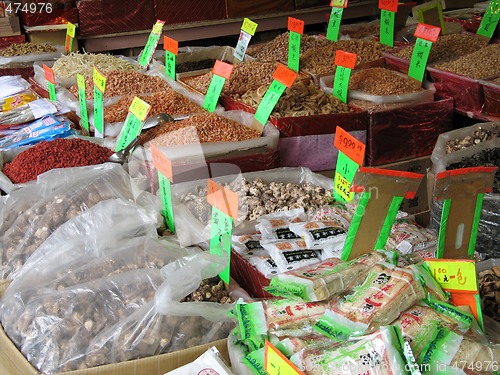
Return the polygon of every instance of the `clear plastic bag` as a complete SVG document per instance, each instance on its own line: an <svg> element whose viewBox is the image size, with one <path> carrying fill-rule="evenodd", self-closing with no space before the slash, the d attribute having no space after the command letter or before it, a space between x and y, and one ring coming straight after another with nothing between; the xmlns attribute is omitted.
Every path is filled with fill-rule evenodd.
<svg viewBox="0 0 500 375"><path fill-rule="evenodd" d="M0 94L0 99L6 98L11 96L22 92L27 90L31 87L28 82L20 76L2 76L0 79L0 84L2 88L2 92Z"/></svg>

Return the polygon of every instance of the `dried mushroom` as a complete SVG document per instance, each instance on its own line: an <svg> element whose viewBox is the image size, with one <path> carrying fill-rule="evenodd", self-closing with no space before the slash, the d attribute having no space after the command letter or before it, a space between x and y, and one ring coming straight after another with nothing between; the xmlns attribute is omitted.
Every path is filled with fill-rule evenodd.
<svg viewBox="0 0 500 375"><path fill-rule="evenodd" d="M483 271L479 273L479 292L481 297L483 313L487 315L500 322L500 266L494 266L492 269Z"/></svg>

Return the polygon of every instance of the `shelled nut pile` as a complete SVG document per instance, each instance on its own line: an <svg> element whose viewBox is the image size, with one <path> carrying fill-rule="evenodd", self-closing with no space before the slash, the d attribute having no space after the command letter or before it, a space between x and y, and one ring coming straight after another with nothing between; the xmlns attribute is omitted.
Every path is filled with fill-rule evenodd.
<svg viewBox="0 0 500 375"><path fill-rule="evenodd" d="M434 66L439 69L459 74L476 79L482 79L500 76L500 44L492 44L475 52L461 57L455 60L445 63Z"/></svg>
<svg viewBox="0 0 500 375"><path fill-rule="evenodd" d="M387 46L382 45L378 42L366 40L359 40L352 39L348 40L341 40L327 45L327 46L311 49L306 53L301 56L300 63L301 69L314 74L323 74L330 73L335 71L335 67L334 63L336 50L340 50L357 54L356 65L374 61L382 58L382 51L387 50Z"/></svg>
<svg viewBox="0 0 500 375"><path fill-rule="evenodd" d="M498 128L498 132L493 132L487 129L481 128L483 127L478 127L472 134L461 139L456 138L448 141L446 145L446 152L447 154L485 142L491 139L498 137L500 132L500 127Z"/></svg>
<svg viewBox="0 0 500 375"><path fill-rule="evenodd" d="M263 62L254 61L250 62L243 62L235 67L229 80L227 80L222 91L227 94L238 93L244 93L250 90L255 89L262 85L266 85L269 86L273 79L272 78L273 74L277 67L277 63L271 62ZM211 72L198 76L182 78L181 80L185 83L199 92L206 94L212 78L212 73Z"/></svg>
<svg viewBox="0 0 500 375"><path fill-rule="evenodd" d="M349 84L349 89L361 91L374 95L378 95L382 96L389 95L400 95L408 93L417 92L422 90L420 83L407 77L385 68L368 68L355 72L350 79Z"/></svg>
<svg viewBox="0 0 500 375"><path fill-rule="evenodd" d="M287 61L288 57L289 31L280 35L260 48L255 55L250 55L262 61ZM329 45L331 42L327 40L303 34L301 38L300 49L300 54L304 53L313 48Z"/></svg>
<svg viewBox="0 0 500 375"><path fill-rule="evenodd" d="M428 60L428 64L432 64L460 57L477 51L489 44L485 40L474 35L466 34L450 34L448 35L444 35L439 37L436 43L433 44ZM413 51L413 44L402 49L395 54L397 56L409 60L411 59Z"/></svg>
<svg viewBox="0 0 500 375"><path fill-rule="evenodd" d="M111 71L106 74L106 84L104 93L104 97L110 97L146 93L154 93L168 89L169 87L166 81L159 77L146 75L136 71L126 70L128 71ZM86 87L92 87L94 86L92 76L88 76L86 79ZM87 99L92 99L94 95L92 90L86 90ZM75 96L79 89L74 85L70 90Z"/></svg>
<svg viewBox="0 0 500 375"><path fill-rule="evenodd" d="M54 46L49 43L32 43L30 42L28 43L11 44L9 47L0 50L0 56L20 56L29 54L38 53L56 52L58 50Z"/></svg>
<svg viewBox="0 0 500 375"><path fill-rule="evenodd" d="M314 83L310 80L297 80L291 87L286 89L284 93L279 100L272 113L274 117L284 117L307 116L323 114L343 113L353 111L347 105L332 95L328 95L315 87ZM234 95L234 98L244 103L256 108L260 103L269 86L262 86L257 89L249 91L242 95Z"/></svg>
<svg viewBox="0 0 500 375"><path fill-rule="evenodd" d="M141 144L147 145L152 144L159 146L167 146L198 143L221 142L231 142L244 141L261 136L257 131L246 127L243 125L215 114L206 113L204 114L196 114L184 120L173 123L169 123L153 128L145 133L141 138Z"/></svg>
<svg viewBox="0 0 500 375"><path fill-rule="evenodd" d="M161 113L166 113L172 115L178 115L196 113L205 111L204 109L180 94L171 89L166 89L166 90L155 93L151 95L138 95L139 98L151 105L149 116L152 116ZM135 96L133 95L130 95L123 97L116 103L105 108L105 114L104 118L106 122L120 122L125 121L130 106Z"/></svg>

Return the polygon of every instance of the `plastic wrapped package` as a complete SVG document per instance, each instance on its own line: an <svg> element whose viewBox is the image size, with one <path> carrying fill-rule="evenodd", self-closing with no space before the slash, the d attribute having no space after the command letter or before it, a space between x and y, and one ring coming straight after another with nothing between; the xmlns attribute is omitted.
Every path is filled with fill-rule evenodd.
<svg viewBox="0 0 500 375"><path fill-rule="evenodd" d="M437 139L439 134L451 130L453 114L453 99L444 99L431 103L412 105L392 110L371 113L367 138L366 164L371 166L384 164L422 156L430 155ZM391 145L390 152L387 145Z"/></svg>
<svg viewBox="0 0 500 375"><path fill-rule="evenodd" d="M418 251L435 248L437 244L437 234L426 228L422 228L404 219L396 222L391 229L391 232L387 241L386 249L396 249L402 254L410 254Z"/></svg>
<svg viewBox="0 0 500 375"><path fill-rule="evenodd" d="M112 164L104 164L99 166L64 169L58 169L44 173L37 183L38 186L48 185L52 187L52 193L45 199L41 200L20 214L0 239L0 247L2 255L2 265L0 274L2 278L11 278L12 274L18 271L35 250L61 225L101 201L112 198L134 199L134 187L130 178L120 165ZM22 188L12 192L21 197L26 194Z"/></svg>
<svg viewBox="0 0 500 375"><path fill-rule="evenodd" d="M0 56L0 67L8 67L13 64L22 64L33 63L39 61L46 61L55 60L65 53L65 47L56 45L55 44L56 52L34 53L17 56Z"/></svg>
<svg viewBox="0 0 500 375"><path fill-rule="evenodd" d="M54 114L58 111L58 107L47 99L38 99L27 104L5 112L0 112L0 125L13 125L20 124L36 120L43 117L47 115Z"/></svg>
<svg viewBox="0 0 500 375"><path fill-rule="evenodd" d="M283 240L296 239L300 239L301 237L294 234L290 229L290 225L293 223L304 222L306 219L306 215L303 208L297 208L291 210L264 215L257 219L258 223L255 228L261 233L261 244L264 243L277 242Z"/></svg>
<svg viewBox="0 0 500 375"><path fill-rule="evenodd" d="M22 92L27 90L31 87L28 82L20 76L0 76L0 84L2 87L2 91L0 95L0 99L6 98L11 96Z"/></svg>
<svg viewBox="0 0 500 375"><path fill-rule="evenodd" d="M280 272L285 272L303 267L312 265L319 262L321 259L318 251L309 249L304 240L299 238L299 239L282 240L263 244L263 247L267 250L274 261L277 267Z"/></svg>

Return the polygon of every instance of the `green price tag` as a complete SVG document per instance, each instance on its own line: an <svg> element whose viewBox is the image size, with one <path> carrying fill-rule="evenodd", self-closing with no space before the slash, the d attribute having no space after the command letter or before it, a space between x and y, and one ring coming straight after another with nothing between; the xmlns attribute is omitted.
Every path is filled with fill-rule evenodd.
<svg viewBox="0 0 500 375"><path fill-rule="evenodd" d="M417 37L414 48L410 62L408 74L410 77L415 79L420 82L424 81L423 80L427 62L430 52L432 46L432 42Z"/></svg>
<svg viewBox="0 0 500 375"><path fill-rule="evenodd" d="M94 118L95 136L99 138L104 138L104 121L103 98L103 93L98 89L96 85L94 85Z"/></svg>
<svg viewBox="0 0 500 375"><path fill-rule="evenodd" d="M331 12L327 30L326 37L329 40L333 41L337 41L339 37L339 32L344 8L334 7L332 7L332 11Z"/></svg>
<svg viewBox="0 0 500 375"><path fill-rule="evenodd" d="M77 73L78 94L80 110L81 125L86 132L89 133L89 126L87 106L86 97L86 88L85 79L83 75Z"/></svg>
<svg viewBox="0 0 500 375"><path fill-rule="evenodd" d="M381 10L380 31L380 43L386 45L390 47L394 47L394 32L395 16L395 12L390 11L383 9Z"/></svg>
<svg viewBox="0 0 500 375"><path fill-rule="evenodd" d="M225 83L225 78L216 74L213 74L212 79L206 94L203 105L203 108L212 113L215 109L222 90Z"/></svg>
<svg viewBox="0 0 500 375"><path fill-rule="evenodd" d="M479 26L477 33L479 35L487 37L489 39L491 39L500 19L500 0L491 0Z"/></svg>
<svg viewBox="0 0 500 375"><path fill-rule="evenodd" d="M135 97L132 102L129 108L129 111L121 131L118 137L115 150L117 152L122 150L128 146L133 140L139 136L142 130L143 124L151 108L149 104L142 100L138 97Z"/></svg>
<svg viewBox="0 0 500 375"><path fill-rule="evenodd" d="M269 88L265 94L256 112L254 117L257 121L263 125L265 125L274 108L278 102L280 98L286 89L286 86L277 80L273 80Z"/></svg>
<svg viewBox="0 0 500 375"><path fill-rule="evenodd" d="M48 82L48 86L49 98L51 101L57 101L56 95L56 91L55 86L52 82Z"/></svg>
<svg viewBox="0 0 500 375"><path fill-rule="evenodd" d="M337 65L334 80L334 84L333 93L335 97L336 97L344 103L347 103L347 97L349 81L352 69Z"/></svg>
<svg viewBox="0 0 500 375"><path fill-rule="evenodd" d="M334 197L335 199L343 202L347 202L351 201L354 197L354 193L350 192L351 184L358 169L359 165L351 159L345 154L341 151L339 151L337 161L335 173L335 181Z"/></svg>
<svg viewBox="0 0 500 375"><path fill-rule="evenodd" d="M174 80L176 80L176 55L170 51L166 51L165 60L165 69L166 67L165 73L167 76Z"/></svg>
<svg viewBox="0 0 500 375"><path fill-rule="evenodd" d="M226 267L219 275L222 280L228 284L230 281L230 264L231 244L231 240L233 224L233 218L213 206L212 209L210 247L210 253L220 256L222 256L227 253L228 262Z"/></svg>
<svg viewBox="0 0 500 375"><path fill-rule="evenodd" d="M144 67L147 67L150 63L159 41L164 23L163 21L157 21L153 28L153 29L149 36L144 49L141 54L139 60L139 64Z"/></svg>
<svg viewBox="0 0 500 375"><path fill-rule="evenodd" d="M171 188L171 181L166 177L159 171L158 172L159 190L162 203L162 212L169 230L171 233L175 233L174 216L173 212L173 208Z"/></svg>
<svg viewBox="0 0 500 375"><path fill-rule="evenodd" d="M290 30L289 42L288 59L288 66L289 68L298 72L299 70L300 48L301 34Z"/></svg>

